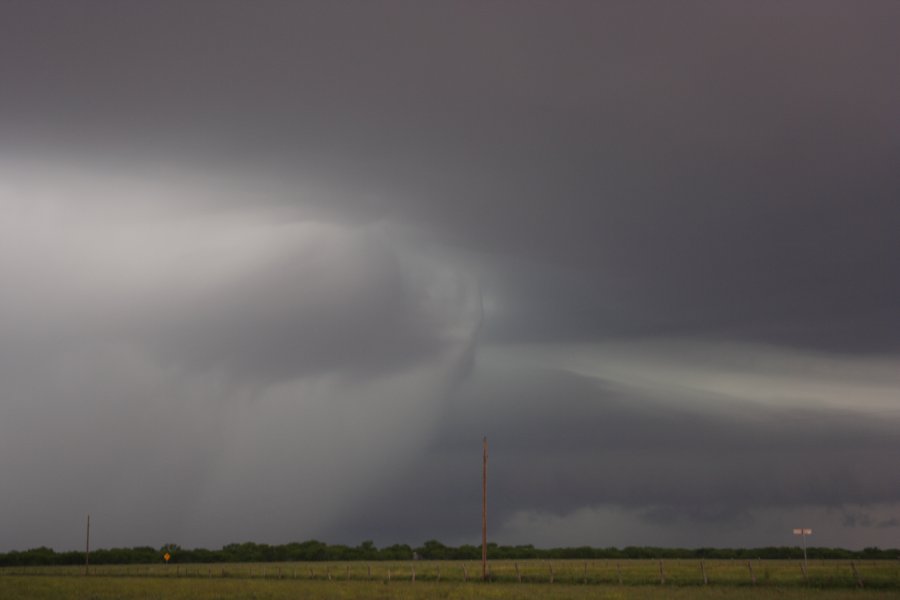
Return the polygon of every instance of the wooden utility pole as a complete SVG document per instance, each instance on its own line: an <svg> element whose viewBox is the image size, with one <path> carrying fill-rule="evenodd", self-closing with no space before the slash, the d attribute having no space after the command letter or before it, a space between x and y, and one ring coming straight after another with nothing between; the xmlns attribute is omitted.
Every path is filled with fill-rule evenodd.
<svg viewBox="0 0 900 600"><path fill-rule="evenodd" d="M86 538L85 561L85 575L89 575L89 560L90 538L90 516L88 513L87 517L86 530Z"/></svg>
<svg viewBox="0 0 900 600"><path fill-rule="evenodd" d="M487 580L487 524L486 501L487 473L488 447L486 435L483 439L483 469L482 502L482 576L483 580Z"/></svg>

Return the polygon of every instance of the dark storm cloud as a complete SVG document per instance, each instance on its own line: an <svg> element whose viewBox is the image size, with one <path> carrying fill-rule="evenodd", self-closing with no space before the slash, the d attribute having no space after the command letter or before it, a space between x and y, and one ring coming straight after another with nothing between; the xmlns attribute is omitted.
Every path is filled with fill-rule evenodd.
<svg viewBox="0 0 900 600"><path fill-rule="evenodd" d="M853 534L896 519L895 435L897 380L887 376L900 350L900 202L900 55L898 3L795 2L774 7L699 3L600 3L66 2L9 1L0 8L0 354L0 474L21 484L5 497L4 544L73 544L64 527L99 502L76 482L107 491L101 506L120 544L145 543L147 535L182 535L186 544L221 544L240 538L277 541L326 533L351 542L370 533L384 542L464 533L470 508L468 444L487 432L496 446L497 509L513 538L541 518L531 541L551 540L555 523L570 533L590 522L612 523L625 510L636 533L647 522L760 522L810 506L839 532L836 543L868 545ZM675 339L659 353L694 361L676 366L629 351L631 341ZM48 524L40 520L63 496L73 501ZM484 358L485 348L507 359L501 370ZM671 544L691 539L688 529L673 528ZM103 466L96 474L74 460L77 455Z"/></svg>
<svg viewBox="0 0 900 600"><path fill-rule="evenodd" d="M569 4L564 11L538 3L428 6L400 3L372 5L215 3L176 6L140 3L51 5L31 3L7 5L1 54L5 89L0 117L9 139L141 160L177 159L327 182L344 193L328 209L360 219L386 217L415 223L449 244L550 264L573 275L497 282L518 306L487 330L505 339L567 339L614 334L699 331L839 350L896 350L898 290L898 155L900 88L895 3L871 3L862 11L839 3L794 3L775 11L760 7ZM551 313L539 331L528 326L537 316Z"/></svg>

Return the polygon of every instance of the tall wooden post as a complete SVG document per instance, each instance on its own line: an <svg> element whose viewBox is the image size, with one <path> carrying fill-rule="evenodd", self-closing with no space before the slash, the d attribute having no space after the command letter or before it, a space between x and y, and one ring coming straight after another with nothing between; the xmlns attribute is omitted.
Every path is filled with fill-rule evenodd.
<svg viewBox="0 0 900 600"><path fill-rule="evenodd" d="M90 537L90 516L88 513L87 517L86 530L86 538L85 561L85 575L89 575L89 559Z"/></svg>
<svg viewBox="0 0 900 600"><path fill-rule="evenodd" d="M486 502L487 472L488 450L488 445L486 435L483 439L483 469L482 502L482 576L483 580L487 580L487 525Z"/></svg>

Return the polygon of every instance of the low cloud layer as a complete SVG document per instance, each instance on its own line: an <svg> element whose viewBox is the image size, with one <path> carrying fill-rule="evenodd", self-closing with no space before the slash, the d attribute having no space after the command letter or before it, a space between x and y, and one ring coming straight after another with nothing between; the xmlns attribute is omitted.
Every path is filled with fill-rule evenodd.
<svg viewBox="0 0 900 600"><path fill-rule="evenodd" d="M543 544L778 544L801 519L830 545L889 545L900 513L896 475L900 340L898 156L900 90L897 3L798 2L778 8L571 3L565 10L536 2L464 6L390 2L368 5L196 2L185 5L6 2L0 15L0 297L0 547L78 547L88 511L100 545L214 545L243 540L280 542L317 536L330 541L477 541L481 435L491 439L491 517L497 541Z"/></svg>
<svg viewBox="0 0 900 600"><path fill-rule="evenodd" d="M697 372L691 360L671 360L662 374L659 362L636 355L634 348L621 348L620 356L631 356L632 371L617 369L619 380L589 377L568 371L509 365L510 349L483 352L479 365L441 417L441 433L421 456L399 492L388 495L375 518L366 510L358 527L384 522L377 532L426 529L433 513L428 509L418 518L394 501L409 494L409 503L439 512L449 537L471 528L479 505L477 431L490 432L492 516L499 538L510 543L527 543L532 525L548 543L567 544L566 534L552 534L551 521L568 533L578 529L568 522L585 524L577 543L599 546L630 544L627 527L613 524L620 518L640 525L633 533L646 543L701 545L788 543L780 538L766 543L757 527L771 534L769 519L780 512L822 520L825 510L836 527L822 532L833 544L842 538L841 529L860 525L877 530L877 523L888 524L898 505L900 484L889 466L898 459L900 414L895 407L837 408L825 402L817 406L793 391L820 386L815 375L799 376L785 387L780 369L769 371L750 364L771 358L758 348L745 348L743 354L757 381L789 395L773 395L765 401L706 389L672 384L672 371ZM875 365L872 370L881 374L893 396L899 389L894 371ZM835 360L811 356L795 356L810 365L807 374ZM696 343L684 343L680 355L697 353ZM872 534L883 544L890 543L890 531ZM680 346L670 341L666 345L673 354ZM881 517L853 517L874 511Z"/></svg>

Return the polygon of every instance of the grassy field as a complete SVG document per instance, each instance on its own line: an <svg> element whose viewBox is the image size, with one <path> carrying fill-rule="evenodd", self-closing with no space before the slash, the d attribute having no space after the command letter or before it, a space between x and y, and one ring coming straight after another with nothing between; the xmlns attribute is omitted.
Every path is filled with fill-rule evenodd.
<svg viewBox="0 0 900 600"><path fill-rule="evenodd" d="M310 598L333 599L453 599L486 598L507 599L536 597L559 599L603 598L642 599L673 598L725 599L760 598L796 599L805 598L900 598L900 561L856 562L856 574L849 561L810 561L807 580L797 561L782 561L705 561L701 570L700 561L674 560L660 562L651 560L570 561L496 561L491 564L491 582L480 582L480 564L459 562L289 563L206 565L137 565L91 566L91 576L84 577L84 567L9 567L0 569L0 597L5 600L57 598L87 600L126 599L267 599ZM709 585L704 585L704 571Z"/></svg>

